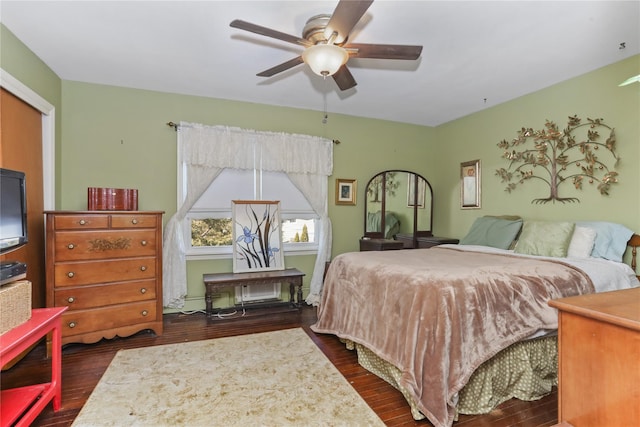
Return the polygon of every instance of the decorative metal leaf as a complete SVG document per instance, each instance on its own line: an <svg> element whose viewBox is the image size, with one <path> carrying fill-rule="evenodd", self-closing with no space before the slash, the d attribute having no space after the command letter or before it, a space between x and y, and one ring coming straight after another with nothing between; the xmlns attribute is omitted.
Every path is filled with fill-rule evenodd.
<svg viewBox="0 0 640 427"><path fill-rule="evenodd" d="M573 180L573 183L576 189L582 189L582 187L583 177L580 175L576 176L575 176Z"/></svg>
<svg viewBox="0 0 640 427"><path fill-rule="evenodd" d="M599 140L599 133L596 131L589 130L588 133L588 137L590 141L596 141L598 138Z"/></svg>
<svg viewBox="0 0 640 427"><path fill-rule="evenodd" d="M568 122L569 126L577 126L580 124L581 120L581 119L576 116L578 115L573 115L575 116L569 116L568 118Z"/></svg>
<svg viewBox="0 0 640 427"><path fill-rule="evenodd" d="M596 119L592 119L588 118L586 119L591 123L590 127L594 128L594 127L603 125L602 124L601 122L605 119L600 118Z"/></svg>
<svg viewBox="0 0 640 427"><path fill-rule="evenodd" d="M610 135L607 139L605 143L605 146L611 151L615 151L616 136L615 133L614 129L611 129Z"/></svg>

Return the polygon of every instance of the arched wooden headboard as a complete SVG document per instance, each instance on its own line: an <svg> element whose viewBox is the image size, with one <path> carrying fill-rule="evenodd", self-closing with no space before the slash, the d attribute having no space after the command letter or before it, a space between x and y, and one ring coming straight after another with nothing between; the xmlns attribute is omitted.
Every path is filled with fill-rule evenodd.
<svg viewBox="0 0 640 427"><path fill-rule="evenodd" d="M634 233L628 242L628 246L632 248L632 252L631 265L632 268L636 273L639 279L640 279L640 275L638 275L636 268L636 264L637 248L640 247L640 235Z"/></svg>

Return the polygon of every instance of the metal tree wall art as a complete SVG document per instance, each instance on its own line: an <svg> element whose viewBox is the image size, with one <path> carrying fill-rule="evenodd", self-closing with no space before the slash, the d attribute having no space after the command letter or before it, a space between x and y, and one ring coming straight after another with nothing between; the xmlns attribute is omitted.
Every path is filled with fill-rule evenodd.
<svg viewBox="0 0 640 427"><path fill-rule="evenodd" d="M553 121L546 120L544 129L535 131L531 128L523 128L517 132L517 137L510 142L503 140L496 145L503 151L502 157L510 161L508 168L497 169L496 175L500 176L503 183L508 183L505 191L510 192L528 180L537 179L549 184L550 192L548 197L533 199L532 203L565 202L580 202L576 197L559 197L558 186L569 180L577 190L582 190L585 181L592 185L597 183L597 190L603 195L608 195L611 184L617 183L618 173L614 170L620 159L616 153L616 141L614 129L603 123L603 119L587 119L587 123L581 123L581 119L574 115L568 118L567 127L561 132ZM609 134L603 142L600 132L603 130ZM603 154L604 159L599 158L597 154Z"/></svg>

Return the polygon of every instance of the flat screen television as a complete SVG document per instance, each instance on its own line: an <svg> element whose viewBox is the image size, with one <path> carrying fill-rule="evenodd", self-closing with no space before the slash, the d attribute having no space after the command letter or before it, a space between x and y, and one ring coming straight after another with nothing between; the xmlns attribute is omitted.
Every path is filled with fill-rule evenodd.
<svg viewBox="0 0 640 427"><path fill-rule="evenodd" d="M23 172L0 168L0 253L5 253L16 249L22 246L28 241L27 234L27 220L26 187L25 175Z"/></svg>

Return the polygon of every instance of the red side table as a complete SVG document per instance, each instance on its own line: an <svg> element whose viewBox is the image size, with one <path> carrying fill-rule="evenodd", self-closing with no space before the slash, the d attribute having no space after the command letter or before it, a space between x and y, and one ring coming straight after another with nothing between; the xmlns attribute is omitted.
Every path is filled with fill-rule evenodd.
<svg viewBox="0 0 640 427"><path fill-rule="evenodd" d="M54 411L58 411L61 405L61 321L60 316L68 307L51 308L33 309L31 317L28 321L0 335L0 367L5 365L48 334L52 332L52 346L51 361L52 365L51 382L33 385L6 390L2 390L0 398L0 426L29 426L52 399Z"/></svg>

